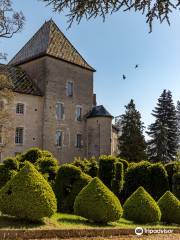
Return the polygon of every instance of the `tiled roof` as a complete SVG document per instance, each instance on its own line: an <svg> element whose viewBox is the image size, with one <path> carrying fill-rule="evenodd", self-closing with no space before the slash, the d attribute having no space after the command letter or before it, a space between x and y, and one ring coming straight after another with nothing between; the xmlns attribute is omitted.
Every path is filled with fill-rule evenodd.
<svg viewBox="0 0 180 240"><path fill-rule="evenodd" d="M35 34L25 45L15 56L9 63L9 64L14 65L18 65L33 59L38 58L38 57L47 55L63 60L82 67L92 71L95 71L83 58L74 47L60 30L54 22L55 21L51 20L49 21L44 23L44 24Z"/></svg>
<svg viewBox="0 0 180 240"><path fill-rule="evenodd" d="M40 96L42 95L40 91L33 81L32 80L26 73L27 72L23 71L20 67L12 67L14 66L0 64L0 75L6 75L12 82L14 91L19 93L30 94Z"/></svg>
<svg viewBox="0 0 180 240"><path fill-rule="evenodd" d="M103 105L99 105L101 106L96 106L92 108L92 109L86 116L86 118L99 117L109 117L113 118L113 116L105 109Z"/></svg>

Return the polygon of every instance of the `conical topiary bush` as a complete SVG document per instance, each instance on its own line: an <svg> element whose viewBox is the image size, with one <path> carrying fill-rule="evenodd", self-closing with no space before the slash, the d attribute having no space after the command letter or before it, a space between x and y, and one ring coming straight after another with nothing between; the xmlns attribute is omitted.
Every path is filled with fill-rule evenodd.
<svg viewBox="0 0 180 240"><path fill-rule="evenodd" d="M162 214L161 221L169 223L173 223L180 224L180 201L169 191L168 191L159 199L158 204L160 208Z"/></svg>
<svg viewBox="0 0 180 240"><path fill-rule="evenodd" d="M145 223L156 222L160 221L161 215L160 209L155 201L148 192L147 193L143 187L139 187L126 201L123 207L124 211L124 217L129 220L131 220L138 223Z"/></svg>
<svg viewBox="0 0 180 240"><path fill-rule="evenodd" d="M33 220L39 220L44 217L49 217L56 212L57 204L55 196L51 187L43 177L34 167L31 163L27 162L26 161L24 169L23 167L19 173L18 173L9 181L7 183L0 191L0 211L4 214L15 216L19 218Z"/></svg>
<svg viewBox="0 0 180 240"><path fill-rule="evenodd" d="M122 215L123 211L120 203L118 198L103 184L101 180L96 177L86 186L82 189L78 195L75 200L74 207L74 213L81 216L86 218L91 221L102 223L105 223L114 221L119 220Z"/></svg>

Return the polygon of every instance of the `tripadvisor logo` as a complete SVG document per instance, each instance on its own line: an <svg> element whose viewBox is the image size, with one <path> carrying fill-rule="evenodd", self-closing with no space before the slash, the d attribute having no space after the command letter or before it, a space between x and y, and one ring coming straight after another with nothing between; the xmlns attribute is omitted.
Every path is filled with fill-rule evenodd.
<svg viewBox="0 0 180 240"><path fill-rule="evenodd" d="M136 227L135 232L135 234L139 236L143 234L143 228L141 227Z"/></svg>

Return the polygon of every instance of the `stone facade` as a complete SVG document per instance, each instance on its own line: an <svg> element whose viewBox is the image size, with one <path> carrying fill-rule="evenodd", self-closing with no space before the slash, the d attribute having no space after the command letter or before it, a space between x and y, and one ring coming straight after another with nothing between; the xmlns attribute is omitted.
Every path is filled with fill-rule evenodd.
<svg viewBox="0 0 180 240"><path fill-rule="evenodd" d="M112 144L116 144L116 138L115 133L112 129L112 117L103 106L93 106L93 77L94 69L89 66L81 56L76 53L75 57L69 59L80 59L76 62L74 62L47 54L42 54L35 57L28 58L29 46L25 46L10 63L12 66L21 68L32 80L35 85L43 95L39 96L33 94L17 93L11 108L13 119L13 128L10 141L6 145L2 151L3 158L9 155L24 151L28 148L34 146L51 151L59 161L61 163L73 162L74 157L86 157L97 156L104 154L116 154ZM23 144L19 145L14 143L15 135L15 129L18 127L23 127L24 131ZM17 103L23 103L25 107L24 115L16 115L16 109ZM58 119L57 114L57 103L62 104L64 113L62 119ZM72 96L68 96L67 92L68 90L67 86L68 82L72 82L73 92ZM81 119L76 120L76 107L81 108ZM63 135L58 146L56 133L60 131ZM80 135L80 147L77 143L78 135ZM37 34L33 37L33 41L37 38ZM52 21L48 24L54 24ZM26 62L24 56L28 59ZM27 51L24 53L24 48ZM47 29L47 22L45 26Z"/></svg>

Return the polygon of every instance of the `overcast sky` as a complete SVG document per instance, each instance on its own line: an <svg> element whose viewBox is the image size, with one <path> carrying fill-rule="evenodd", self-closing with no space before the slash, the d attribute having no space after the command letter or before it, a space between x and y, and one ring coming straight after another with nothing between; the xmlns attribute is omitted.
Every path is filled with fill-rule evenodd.
<svg viewBox="0 0 180 240"><path fill-rule="evenodd" d="M13 0L14 8L23 11L26 18L26 23L22 32L13 37L13 39L0 40L0 50L7 52L9 61L13 57L41 26L44 22L52 17L55 22L68 38L71 42L87 61L91 65L97 70L94 76L94 90L97 95L98 104L103 104L112 115L116 116L124 113L124 106L133 98L146 126L153 121L151 114L152 110L155 106L158 98L164 89L168 89L172 91L174 102L180 99L180 12L174 13L171 17L171 27L166 24L161 25L155 22L152 34L148 33L148 26L145 22L145 17L139 13L128 12L128 13L119 12L108 17L104 23L100 18L87 22L83 20L79 25L75 24L67 31L68 23L67 25L65 14L54 14L51 8L42 3L37 0ZM121 80L124 73L127 77L126 81ZM134 68L136 64L140 64L138 69Z"/></svg>

